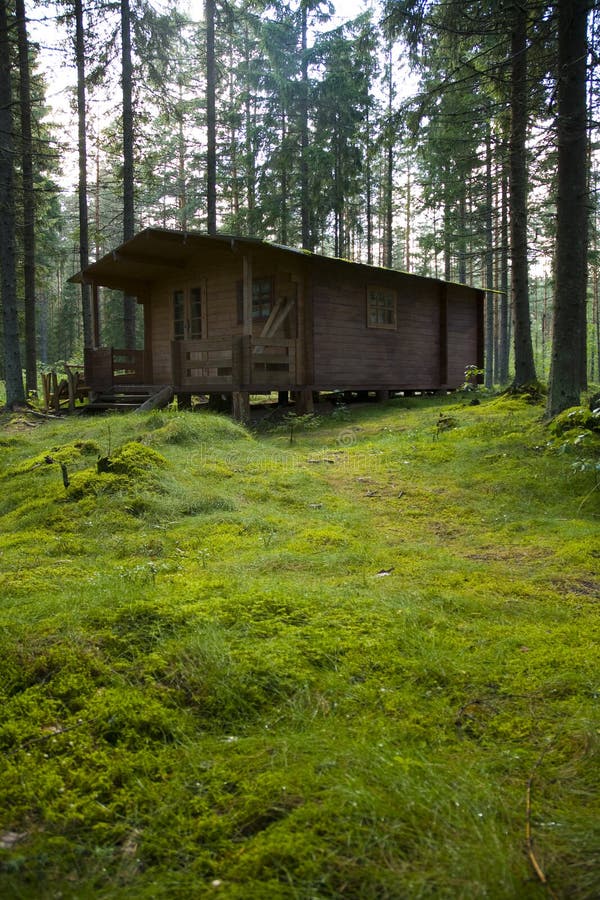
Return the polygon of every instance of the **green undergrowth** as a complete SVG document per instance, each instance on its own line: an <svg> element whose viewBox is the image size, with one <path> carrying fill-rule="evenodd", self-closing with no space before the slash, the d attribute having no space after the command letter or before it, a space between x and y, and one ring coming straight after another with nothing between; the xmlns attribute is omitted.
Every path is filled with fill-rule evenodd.
<svg viewBox="0 0 600 900"><path fill-rule="evenodd" d="M592 898L600 894L598 601L600 597L599 493L588 468L575 465L579 445L567 442L576 417L549 429L540 405L518 396L490 397L473 406L469 397L407 399L340 409L296 430L292 444L284 428L250 432L217 415L173 411L52 421L5 416L0 445L0 896L14 898L325 898L543 898L551 889L553 897Z"/></svg>

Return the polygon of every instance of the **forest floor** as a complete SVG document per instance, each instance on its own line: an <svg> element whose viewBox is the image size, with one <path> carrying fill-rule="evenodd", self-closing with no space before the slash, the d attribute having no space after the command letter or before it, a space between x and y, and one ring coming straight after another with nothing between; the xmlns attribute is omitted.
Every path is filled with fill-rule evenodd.
<svg viewBox="0 0 600 900"><path fill-rule="evenodd" d="M516 397L483 398L478 406L458 397L399 399L372 406L341 407L325 418L250 432L219 415L174 411L52 420L3 415L0 445L0 896L8 898L237 898L241 900L348 898L594 898L600 896L600 626L600 492L577 454L581 441L554 439L542 421L543 408Z"/></svg>

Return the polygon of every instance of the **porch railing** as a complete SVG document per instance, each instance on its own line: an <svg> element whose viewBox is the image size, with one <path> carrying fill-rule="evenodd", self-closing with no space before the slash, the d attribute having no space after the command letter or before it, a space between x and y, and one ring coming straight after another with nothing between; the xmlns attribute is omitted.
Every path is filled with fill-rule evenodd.
<svg viewBox="0 0 600 900"><path fill-rule="evenodd" d="M293 388L297 383L296 340L286 338L230 335L203 340L172 341L172 378L174 386L189 391L254 389L258 392ZM85 382L94 390L107 389L117 385L146 383L143 351L109 348L85 350Z"/></svg>
<svg viewBox="0 0 600 900"><path fill-rule="evenodd" d="M236 335L204 340L176 341L172 342L174 384L183 388L202 390L208 387L218 389L253 387L257 389L276 390L293 386L296 381L296 340Z"/></svg>
<svg viewBox="0 0 600 900"><path fill-rule="evenodd" d="M85 382L94 389L112 387L113 385L132 384L145 384L144 351L107 347L107 348L85 349L84 354Z"/></svg>

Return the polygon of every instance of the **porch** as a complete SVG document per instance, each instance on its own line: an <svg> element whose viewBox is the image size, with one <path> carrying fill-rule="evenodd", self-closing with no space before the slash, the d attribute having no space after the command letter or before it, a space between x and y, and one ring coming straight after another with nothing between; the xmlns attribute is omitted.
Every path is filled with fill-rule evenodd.
<svg viewBox="0 0 600 900"><path fill-rule="evenodd" d="M172 386L176 393L247 392L256 393L291 390L297 387L297 340L292 338L254 336L246 334L217 337L209 339L171 341ZM151 371L147 365L144 351L109 348L99 348L85 350L85 379L92 390L102 390L119 385L152 383Z"/></svg>

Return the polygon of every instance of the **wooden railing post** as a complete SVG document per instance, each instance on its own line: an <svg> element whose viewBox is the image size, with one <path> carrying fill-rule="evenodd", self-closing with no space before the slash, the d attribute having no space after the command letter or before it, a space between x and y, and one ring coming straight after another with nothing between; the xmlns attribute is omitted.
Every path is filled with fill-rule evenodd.
<svg viewBox="0 0 600 900"><path fill-rule="evenodd" d="M248 334L234 336L232 340L232 382L234 386L242 387L251 383L252 361L252 336Z"/></svg>
<svg viewBox="0 0 600 900"><path fill-rule="evenodd" d="M243 334L234 337L232 347L232 384L242 390L234 390L232 395L234 419L244 424L250 423L250 411L249 392L242 388L250 384L252 369L252 334Z"/></svg>

